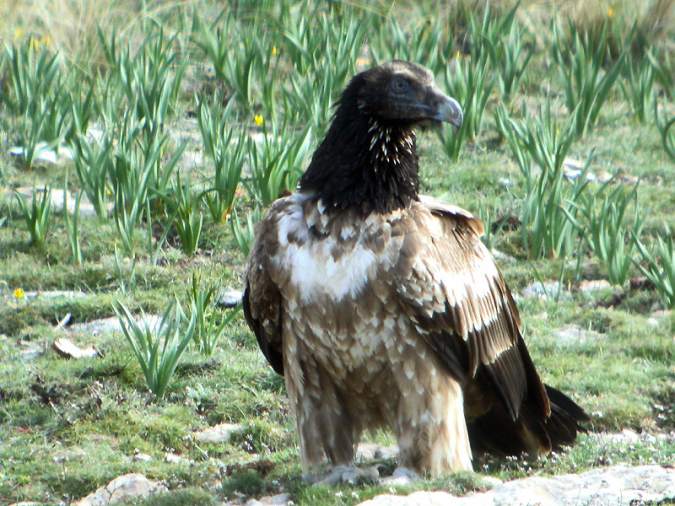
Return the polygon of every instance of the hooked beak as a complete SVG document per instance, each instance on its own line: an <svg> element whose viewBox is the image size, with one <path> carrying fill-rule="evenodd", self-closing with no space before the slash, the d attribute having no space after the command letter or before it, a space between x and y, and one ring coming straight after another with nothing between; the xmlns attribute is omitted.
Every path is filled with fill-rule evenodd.
<svg viewBox="0 0 675 506"><path fill-rule="evenodd" d="M463 119L463 112L459 103L454 99L446 95L439 91L435 91L436 111L434 118L435 120L449 123L457 129L461 127Z"/></svg>

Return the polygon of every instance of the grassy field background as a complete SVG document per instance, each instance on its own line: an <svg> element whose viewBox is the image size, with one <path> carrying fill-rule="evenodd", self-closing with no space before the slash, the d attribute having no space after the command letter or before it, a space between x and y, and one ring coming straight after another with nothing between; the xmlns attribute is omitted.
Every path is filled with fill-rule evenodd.
<svg viewBox="0 0 675 506"><path fill-rule="evenodd" d="M544 380L569 394L592 415L592 424L574 447L536 461L477 459L475 475L455 475L398 489L445 489L459 494L482 488L481 474L507 479L534 474L550 475L617 463L671 463L675 448L673 343L675 263L671 231L675 226L675 131L673 127L673 1L561 2L493 2L452 2L439 11L434 2L324 2L177 2L48 0L43 2L11 1L0 5L0 176L0 504L26 500L57 504L81 498L123 473L138 472L165 483L170 492L142 504L204 504L288 492L296 504L354 504L387 489L378 485L327 487L306 485L301 478L296 437L281 378L268 367L238 309L216 304L224 288L239 290L253 225L270 201L293 187L330 121L331 107L347 80L358 70L391 58L412 59L432 69L440 86L458 98L468 115L462 131L419 134L423 191L481 215L490 233L485 237L519 302L528 346ZM82 325L123 312L124 305L133 314L166 315L177 333L150 331L151 342L168 342L165 364L145 372L131 345L143 342L139 334ZM241 425L227 443L198 443L193 433L226 421ZM65 337L81 347L96 346L97 358L66 359L53 349L54 341ZM395 443L390 434L376 433L368 439L384 446ZM153 369L168 373L168 383L151 376ZM589 281L603 281L598 290L586 290ZM394 463L384 460L381 469L392 471ZM628 430L629 437L606 436Z"/></svg>

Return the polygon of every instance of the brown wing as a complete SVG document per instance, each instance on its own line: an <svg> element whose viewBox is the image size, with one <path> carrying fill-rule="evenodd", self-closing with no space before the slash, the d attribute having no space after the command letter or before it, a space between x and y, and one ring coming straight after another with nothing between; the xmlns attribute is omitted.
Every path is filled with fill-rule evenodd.
<svg viewBox="0 0 675 506"><path fill-rule="evenodd" d="M535 370L520 333L520 319L512 296L488 251L479 239L483 224L461 209L424 199L422 203L413 208L413 222L406 234L395 276L396 289L404 307L424 338L451 374L468 386L480 379L480 390L487 385L499 396L513 421L518 418L524 399L528 396L528 404L545 417L550 416L550 407L546 391Z"/></svg>
<svg viewBox="0 0 675 506"><path fill-rule="evenodd" d="M258 226L247 269L243 299L244 315L249 326L256 336L260 348L269 363L278 374L283 375L282 334L282 315L281 296L277 287L272 281L269 274L270 270L268 263L278 245L276 235L275 220L270 217L274 212L274 206L267 216Z"/></svg>

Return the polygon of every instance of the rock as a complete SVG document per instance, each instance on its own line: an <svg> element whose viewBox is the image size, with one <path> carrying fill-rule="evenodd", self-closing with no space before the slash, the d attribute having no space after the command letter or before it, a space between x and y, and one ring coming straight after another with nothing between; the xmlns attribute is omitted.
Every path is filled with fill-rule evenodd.
<svg viewBox="0 0 675 506"><path fill-rule="evenodd" d="M379 479L379 471L376 466L361 468L354 466L339 465L332 468L329 474L318 482L319 485L327 485L331 486L341 484L356 485L364 483L376 483Z"/></svg>
<svg viewBox="0 0 675 506"><path fill-rule="evenodd" d="M258 499L251 499L244 504L247 506L285 506L293 503L291 502L289 494L283 493L272 496L268 496L262 497Z"/></svg>
<svg viewBox="0 0 675 506"><path fill-rule="evenodd" d="M34 146L33 162L44 162L52 164L60 164L73 159L73 152L71 148L64 146L59 146L53 147L49 144L45 142L39 142ZM27 149L21 146L14 146L9 149L8 153L13 156L24 158L28 155Z"/></svg>
<svg viewBox="0 0 675 506"><path fill-rule="evenodd" d="M98 489L93 493L74 503L74 506L103 506L110 505L139 498L146 498L159 493L166 492L166 487L160 483L149 480L144 476L140 474L133 473L124 475L116 478L106 485Z"/></svg>
<svg viewBox="0 0 675 506"><path fill-rule="evenodd" d="M216 298L216 305L220 307L229 308L237 307L236 306L241 303L242 297L243 295L241 291L229 288L225 288L219 292Z"/></svg>
<svg viewBox="0 0 675 506"><path fill-rule="evenodd" d="M78 460L83 460L87 455L83 449L79 448L72 448L56 452L52 457L53 462L58 464Z"/></svg>
<svg viewBox="0 0 675 506"><path fill-rule="evenodd" d="M495 260L499 262L506 263L513 263L517 261L516 258L501 251L493 248L491 252Z"/></svg>
<svg viewBox="0 0 675 506"><path fill-rule="evenodd" d="M135 453L132 459L135 462L149 462L153 460L151 456L147 454L141 453Z"/></svg>
<svg viewBox="0 0 675 506"><path fill-rule="evenodd" d="M165 462L172 464L181 465L189 465L193 462L191 460L187 459L176 454L170 453L166 453L164 458Z"/></svg>
<svg viewBox="0 0 675 506"><path fill-rule="evenodd" d="M607 280L601 279L599 280L584 280L579 283L577 289L581 292L587 293L611 288L610 284Z"/></svg>
<svg viewBox="0 0 675 506"><path fill-rule="evenodd" d="M92 346L86 348L82 348L73 343L72 341L66 338L60 338L55 340L52 346L57 353L63 357L68 358L80 359L85 358L93 358L99 356L100 354L96 348Z"/></svg>
<svg viewBox="0 0 675 506"><path fill-rule="evenodd" d="M420 479L418 475L413 470L403 467L397 467L391 476L383 479L379 482L383 485L390 486L406 486L412 484Z"/></svg>
<svg viewBox="0 0 675 506"><path fill-rule="evenodd" d="M356 453L355 460L360 461L369 461L377 459L394 459L398 454L398 446L395 445L386 447L382 447L375 443L360 443L357 448Z"/></svg>
<svg viewBox="0 0 675 506"><path fill-rule="evenodd" d="M31 343L25 343L21 342L22 346L22 350L20 352L21 359L25 361L31 361L35 359L44 353L44 350L42 346Z"/></svg>
<svg viewBox="0 0 675 506"><path fill-rule="evenodd" d="M229 441L231 435L242 430L242 426L238 424L223 423L192 434L196 440L203 443L225 443Z"/></svg>
<svg viewBox="0 0 675 506"><path fill-rule="evenodd" d="M524 288L521 293L523 299L552 299L559 295L561 300L569 299L570 295L558 281L547 281L543 282L536 281Z"/></svg>
<svg viewBox="0 0 675 506"><path fill-rule="evenodd" d="M67 191L64 192L63 188L52 188L50 202L52 211L57 212L63 212L65 207L70 215L75 214L77 196ZM83 193L80 203L79 212L80 217L89 217L96 216L96 212L94 207L89 200ZM42 193L43 188L24 187L20 187L15 190L27 200L30 201L34 192ZM107 202L105 206L108 213L111 212L114 206L112 202Z"/></svg>
<svg viewBox="0 0 675 506"><path fill-rule="evenodd" d="M618 175L618 179L620 183L627 185L634 185L638 183L639 179L639 178L633 175L621 171Z"/></svg>
<svg viewBox="0 0 675 506"><path fill-rule="evenodd" d="M606 338L606 335L590 330L581 328L579 325L571 324L554 331L553 336L557 345L562 346L571 346L601 341Z"/></svg>
<svg viewBox="0 0 675 506"><path fill-rule="evenodd" d="M74 324L68 327L68 331L72 333L79 333L95 335L121 333L122 329L117 317L108 317L110 318L99 319L81 323ZM161 319L159 315L145 314L141 316L137 315L135 317L136 322L142 327L147 324L150 328L157 328Z"/></svg>
<svg viewBox="0 0 675 506"><path fill-rule="evenodd" d="M570 180L574 180L578 178L583 172L586 164L582 161L569 158L566 158L563 162L563 175L566 179ZM586 179L589 181L593 181L596 179L596 175L589 171L586 174Z"/></svg>
<svg viewBox="0 0 675 506"><path fill-rule="evenodd" d="M57 290L52 290L50 291L26 291L23 296L24 300L29 301L44 299L44 300L63 299L78 299L87 297L86 293L79 291Z"/></svg>
<svg viewBox="0 0 675 506"><path fill-rule="evenodd" d="M463 497L457 497L445 492L417 492L406 496L380 495L368 501L362 502L359 506L420 506L424 505L463 506L524 506L528 505L555 506L580 506L584 505L603 506L617 505L626 506L647 503L662 503L675 498L675 469L652 465L632 467L619 465L607 468L596 469L580 474L570 474L547 478L537 476L511 481L495 486L492 490Z"/></svg>
<svg viewBox="0 0 675 506"><path fill-rule="evenodd" d="M596 176L597 178L597 182L604 184L610 181L613 177L613 175L609 172L607 170L601 169L601 170L597 172Z"/></svg>
<svg viewBox="0 0 675 506"><path fill-rule="evenodd" d="M501 185L506 188L512 188L514 184L513 180L507 177L501 177L497 180L500 185Z"/></svg>
<svg viewBox="0 0 675 506"><path fill-rule="evenodd" d="M481 479L481 485L482 485L488 488L493 488L503 483L503 481L498 478L491 476L482 476Z"/></svg>

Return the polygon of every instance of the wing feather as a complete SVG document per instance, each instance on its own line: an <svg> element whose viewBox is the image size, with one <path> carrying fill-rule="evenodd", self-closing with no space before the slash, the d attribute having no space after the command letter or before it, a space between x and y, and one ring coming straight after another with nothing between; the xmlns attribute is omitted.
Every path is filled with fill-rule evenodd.
<svg viewBox="0 0 675 506"><path fill-rule="evenodd" d="M487 249L480 240L483 225L466 211L434 201L425 200L413 210L413 221L410 225L401 254L404 258L399 261L393 281L403 307L424 331L423 336L448 370L462 381L474 379L477 374L486 374L511 417L515 420L526 397L532 398L543 416L549 416L550 408L544 387L535 371L521 335L519 315L511 294Z"/></svg>
<svg viewBox="0 0 675 506"><path fill-rule="evenodd" d="M281 295L277 286L271 279L269 261L278 245L276 229L275 206L273 206L267 216L258 224L254 245L249 258L243 298L243 306L245 318L249 326L253 330L260 348L268 362L278 374L283 375L282 330L282 302Z"/></svg>

